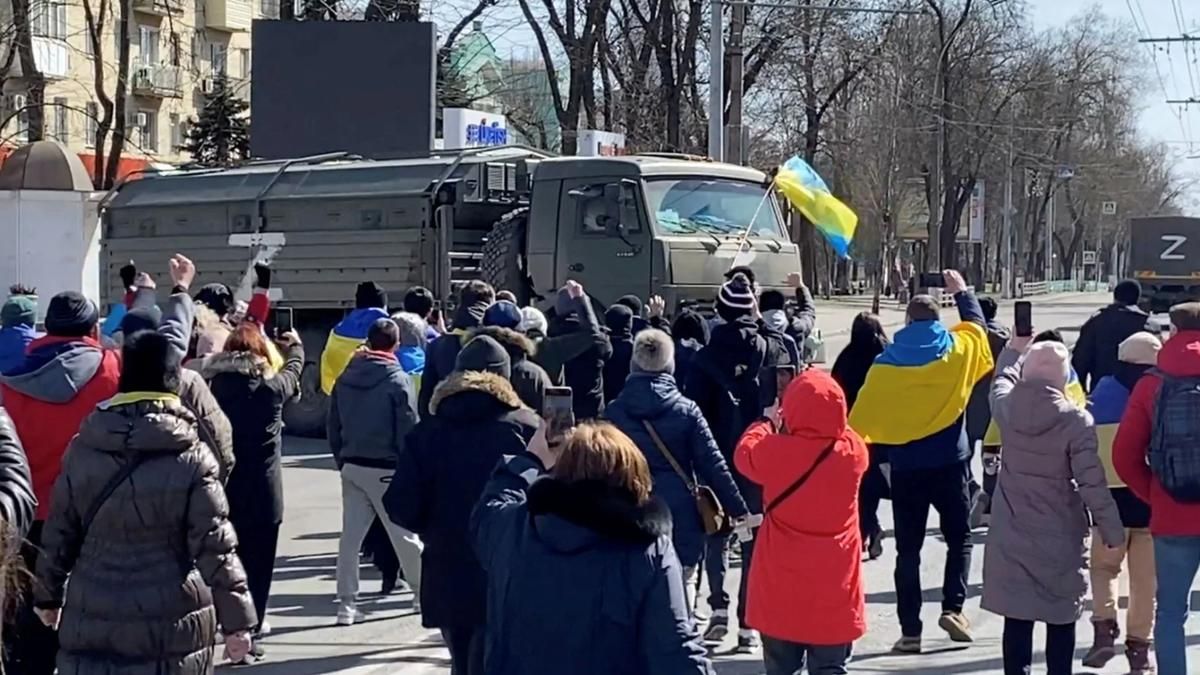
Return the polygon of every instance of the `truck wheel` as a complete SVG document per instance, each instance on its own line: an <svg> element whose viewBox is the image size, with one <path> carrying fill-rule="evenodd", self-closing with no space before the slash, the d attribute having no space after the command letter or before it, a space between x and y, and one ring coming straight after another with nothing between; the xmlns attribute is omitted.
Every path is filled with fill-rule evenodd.
<svg viewBox="0 0 1200 675"><path fill-rule="evenodd" d="M323 324L312 327L300 329L301 338L305 346L305 364L300 378L299 395L286 403L283 412L283 419L287 434L295 436L318 438L325 436L328 398L320 387L320 364L321 356L328 334L328 326Z"/></svg>
<svg viewBox="0 0 1200 675"><path fill-rule="evenodd" d="M527 228L529 208L519 208L506 214L494 224L482 248L482 260L481 267L483 279L497 290L509 290L515 294L520 304L524 305L530 302L532 291L524 253L524 244Z"/></svg>

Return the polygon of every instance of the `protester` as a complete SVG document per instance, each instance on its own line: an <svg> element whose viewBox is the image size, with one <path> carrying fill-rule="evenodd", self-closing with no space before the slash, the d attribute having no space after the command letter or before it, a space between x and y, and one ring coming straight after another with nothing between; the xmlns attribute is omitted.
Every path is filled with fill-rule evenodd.
<svg viewBox="0 0 1200 675"><path fill-rule="evenodd" d="M522 307L521 312L522 318L520 323L517 328L518 331L528 336L536 342L539 342L546 337L548 325L547 319L541 311L534 307Z"/></svg>
<svg viewBox="0 0 1200 675"><path fill-rule="evenodd" d="M4 409L0 407L0 556L10 556L18 549L17 543L28 533L33 523L35 509L37 505L28 463L24 450L10 418ZM6 564L0 563L0 568L7 568ZM0 600L5 596L0 589ZM7 614L0 614L0 618L6 618ZM12 578L0 576L0 580Z"/></svg>
<svg viewBox="0 0 1200 675"><path fill-rule="evenodd" d="M603 372L604 384L604 400L606 405L616 398L621 392L630 373L632 354L634 346L634 335L641 332L635 330L636 316L627 305L617 304L609 308L605 315L605 323L612 349L612 354L605 364Z"/></svg>
<svg viewBox="0 0 1200 675"><path fill-rule="evenodd" d="M1092 390L1103 376L1112 375L1118 361L1118 347L1126 338L1139 331L1156 332L1156 328L1150 320L1148 314L1137 306L1142 292L1137 280L1124 280L1116 285L1113 292L1114 302L1096 313L1083 324L1073 351L1073 365L1086 392Z"/></svg>
<svg viewBox="0 0 1200 675"><path fill-rule="evenodd" d="M589 354L599 354L606 350L611 350L611 346L598 321L593 307L583 287L578 283L569 280L558 292L556 305L562 305L574 320L566 325L569 330L563 331L563 321L557 321L553 331L545 315L528 307L522 310L522 326L529 322L528 328L521 329L537 344L535 359L547 373L552 383L557 386L574 386L565 377L565 365ZM590 381L583 383L590 386L596 383ZM556 306L555 315L559 313Z"/></svg>
<svg viewBox="0 0 1200 675"><path fill-rule="evenodd" d="M543 426L533 438L528 452L506 452L470 519L474 546L487 576L488 615L485 671L490 675L608 675L612 673L712 674L712 670L689 615L679 561L671 544L671 516L665 505L651 495L651 473L642 454L631 440L611 425L586 423L573 430L558 453L550 449Z"/></svg>
<svg viewBox="0 0 1200 675"><path fill-rule="evenodd" d="M638 296L634 294L628 294L618 299L612 307L622 306L629 310L632 319L630 329L632 335L635 335L652 326L645 316L646 306Z"/></svg>
<svg viewBox="0 0 1200 675"><path fill-rule="evenodd" d="M398 312L391 317L399 329L400 345L395 354L400 366L412 382L415 391L419 391L421 379L425 368L427 342L426 323L418 315L407 312Z"/></svg>
<svg viewBox="0 0 1200 675"><path fill-rule="evenodd" d="M606 410L606 417L622 432L637 444L650 468L653 494L670 509L673 525L672 541L683 569L685 588L689 594L688 611L693 610L690 594L695 590L699 568L704 555L706 536L695 494L697 483L710 487L729 517L742 518L749 512L699 407L680 393L674 378L674 347L670 337L657 329L649 328L637 334L633 344L631 370L622 391Z"/></svg>
<svg viewBox="0 0 1200 675"><path fill-rule="evenodd" d="M789 333L793 320L786 311L786 300L784 294L778 290L771 289L762 291L759 298L759 308L762 316L759 330L773 348L781 351L780 356L774 360L781 364L786 363L798 368L802 362L800 346Z"/></svg>
<svg viewBox="0 0 1200 675"><path fill-rule="evenodd" d="M1099 531L1093 527L1089 567L1092 592L1094 643L1083 660L1084 666L1102 668L1116 655L1115 641L1121 635L1117 613L1119 590L1118 583L1123 562L1129 558L1129 589L1125 652L1132 675L1146 675L1151 669L1149 653L1154 626L1154 597L1156 589L1153 543L1149 529L1150 507L1135 495L1116 474L1112 459L1113 442L1133 389L1142 376L1156 365L1162 343L1157 335L1139 331L1122 342L1118 353L1119 361L1113 374L1100 379L1088 399L1087 408L1094 418L1098 440L1099 457L1104 468L1110 492L1117 506L1125 532L1122 544L1112 549L1102 545Z"/></svg>
<svg viewBox="0 0 1200 675"><path fill-rule="evenodd" d="M435 306L435 301L432 292L422 286L416 286L409 289L405 294L403 300L403 308L405 312L420 318L424 325L424 337L427 344L433 342L441 335L434 326L430 325Z"/></svg>
<svg viewBox="0 0 1200 675"><path fill-rule="evenodd" d="M581 345L585 342L591 343L584 351L562 361L562 383L572 389L574 414L578 421L594 419L602 414L605 401L604 370L613 353L611 342L597 324L592 304L580 285L570 282L558 292L553 316L549 320L548 339L561 338L572 336L579 340ZM539 345L539 356L545 360L562 354L545 354L545 345ZM543 365L548 373L553 371L543 360Z"/></svg>
<svg viewBox="0 0 1200 675"><path fill-rule="evenodd" d="M66 291L51 298L44 321L47 335L30 342L24 364L0 377L0 394L26 452L38 504L33 525L22 548L25 559L33 559L40 547L43 525L53 505L51 491L60 473L67 446L96 406L116 394L121 367L121 353L99 345L99 310L91 300L76 292ZM33 615L28 597L31 591L26 581L21 591L26 600L20 605L5 664L7 671L27 675L49 675L54 672L58 638ZM193 312L187 289L196 275L194 263L178 254L168 262L174 285L159 329L182 358L190 341ZM146 286L150 277L144 274L139 283Z"/></svg>
<svg viewBox="0 0 1200 675"><path fill-rule="evenodd" d="M513 292L506 290L501 290L496 292L496 302L504 301L516 306L519 304L515 294Z"/></svg>
<svg viewBox="0 0 1200 675"><path fill-rule="evenodd" d="M234 296L230 288L222 283L211 283L203 286L193 299L196 305L196 325L193 343L194 348L188 353L190 357L200 359L210 356L223 350L225 341L233 330L234 324L231 317L234 309Z"/></svg>
<svg viewBox="0 0 1200 675"><path fill-rule="evenodd" d="M671 326L670 333L675 343L675 378L681 390L686 387L691 376L692 366L696 356L709 340L709 325L702 315L690 309L683 309L677 315Z"/></svg>
<svg viewBox="0 0 1200 675"><path fill-rule="evenodd" d="M250 648L250 630L256 620L244 572L235 551L237 539L229 523L215 459L197 435L195 420L177 398L182 354L161 335L146 330L126 337L118 395L104 403L84 422L70 448L61 475L56 482L37 567L36 609L44 624L57 629L61 647L57 661L59 673L212 673L216 625L221 624L228 658L238 662Z"/></svg>
<svg viewBox="0 0 1200 675"><path fill-rule="evenodd" d="M865 600L861 568L857 503L858 485L869 464L867 446L847 424L845 395L829 374L808 368L789 384L775 419L762 419L751 426L740 441L734 458L740 473L763 487L765 507L763 525L757 532L758 544L749 568L750 584L746 619L762 633L766 675L790 675L801 672L807 662L810 673L845 674L853 643L866 633Z"/></svg>
<svg viewBox="0 0 1200 675"><path fill-rule="evenodd" d="M876 358L886 349L890 342L878 316L863 311L852 321L850 341L836 359L831 371L832 376L842 389L847 401L848 410L853 410L858 395ZM883 531L877 514L880 501L888 495L889 489L882 467L886 459L886 452L870 452L870 465L861 482L859 493L859 522L865 550L871 560L881 558Z"/></svg>
<svg viewBox="0 0 1200 675"><path fill-rule="evenodd" d="M305 353L296 333L286 333L279 338L286 357L285 366L277 373L270 369L267 339L255 322L243 321L226 340L224 351L210 358L205 365L203 374L232 427L236 464L226 486L231 521L241 543L239 553L244 565L259 622L255 633L266 634L270 631L266 618L280 527L283 517L283 489L280 463L283 404L297 393ZM253 656L262 657L262 649L256 644Z"/></svg>
<svg viewBox="0 0 1200 675"><path fill-rule="evenodd" d="M963 615L971 553L968 486L971 474L964 416L973 387L994 368L978 301L957 271L944 271L946 290L956 301L961 322L949 331L941 323L938 302L926 295L915 296L908 304L905 327L895 333L894 340L875 361L850 413L850 425L879 451L886 452L891 474L891 491L897 554L895 577L898 616L903 634L893 649L901 653L920 653L922 636L920 561L930 507L939 512L941 532L948 548L942 593L942 613L938 624L956 642L972 642L969 622Z"/></svg>
<svg viewBox="0 0 1200 675"><path fill-rule="evenodd" d="M358 284L355 293L355 308L331 330L321 356L321 388L326 395L330 395L337 380L365 339L369 328L376 320L388 318L386 292L377 282L365 281Z"/></svg>
<svg viewBox="0 0 1200 675"><path fill-rule="evenodd" d="M785 333L794 340L800 351L801 360L806 362L811 358L810 349L810 339L815 329L816 321L816 314L815 303L809 290L803 283L800 274L793 273L788 276L788 285L794 289L793 294L796 305L793 312L789 315ZM764 318L768 310L763 310Z"/></svg>
<svg viewBox="0 0 1200 675"><path fill-rule="evenodd" d="M1107 489L1091 415L1064 396L1070 373L1070 354L1065 346L1051 341L1030 345L1030 337L1014 337L997 364L991 396L991 410L1006 438L995 499L1005 507L995 509L985 552L982 608L1004 617L1003 651L1005 675L1029 674L1033 656L1033 628L1038 621L1047 624L1045 653L1049 675L1070 675L1074 672L1075 624L1081 615L1086 591L1084 545L1089 529L1089 512L1105 545L1114 548L1125 541L1118 508Z"/></svg>
<svg viewBox="0 0 1200 675"><path fill-rule="evenodd" d="M764 398L760 382L762 372L771 370L774 364L767 362L768 348L765 339L760 335L755 316L757 307L753 283L747 275L738 273L722 285L717 297L716 310L721 322L712 328L710 341L693 360L690 377L682 393L698 404L727 463L731 465L736 444L746 429L772 401ZM723 588L728 565L726 553L728 534L717 534L708 541L705 566L709 581L709 604L712 610L705 638L706 642L721 642L728 633L728 596ZM747 576L742 574L738 591L739 650L749 652L759 648L759 635L747 625L745 618ZM762 508L761 488L734 472L735 481L751 513L760 513ZM753 541L740 543L743 566L749 567L753 549Z"/></svg>
<svg viewBox="0 0 1200 675"><path fill-rule="evenodd" d="M452 331L441 336L427 347L427 360L419 391L419 402L418 411L422 418L430 414L430 402L438 385L455 371L456 357L469 337L469 332L481 326L486 310L494 302L495 292L491 286L481 281L471 281L464 285L459 291L459 302L454 319Z"/></svg>
<svg viewBox="0 0 1200 675"><path fill-rule="evenodd" d="M484 326L471 332L470 336L486 335L504 347L510 359L511 367L510 383L524 404L535 411L543 411L545 390L552 385L549 377L545 370L532 359L537 349L533 340L516 330L521 324L521 313L517 307L507 301L499 301L491 306L485 314Z"/></svg>
<svg viewBox="0 0 1200 675"><path fill-rule="evenodd" d="M982 443L991 420L989 397L993 373L989 373L973 390L967 409L967 429L968 441L973 452L977 443ZM989 346L994 360L998 358L1011 336L1007 328L996 321L998 306L995 300L988 296L980 296L979 302L984 318Z"/></svg>
<svg viewBox="0 0 1200 675"><path fill-rule="evenodd" d="M334 459L340 471L342 492L342 524L337 563L338 625L352 626L358 618L357 599L359 588L359 549L374 519L385 514L383 498L408 434L416 426L416 390L395 356L400 341L399 328L391 319L378 319L367 330L366 349L357 353L335 384L327 419L327 436ZM415 535L385 518L384 524L414 595L414 607L419 603L421 571L421 541Z"/></svg>
<svg viewBox="0 0 1200 675"><path fill-rule="evenodd" d="M10 287L10 296L0 308L0 368L0 374L9 372L21 366L24 362L27 347L39 336L35 328L37 320L37 299L35 290L26 288L18 284Z"/></svg>
<svg viewBox="0 0 1200 675"><path fill-rule="evenodd" d="M384 497L384 505L392 521L420 536L424 544L421 595L422 622L425 627L440 629L451 654L453 675L482 675L486 605L486 579L472 548L467 528L469 516L493 468L503 455L521 453L538 426L538 415L526 409L510 383L511 361L505 349L493 339L483 334L469 340L456 357L455 371L437 386L430 399L430 410L407 438L394 475Z"/></svg>
<svg viewBox="0 0 1200 675"><path fill-rule="evenodd" d="M1113 463L1118 476L1138 498L1149 504L1157 583L1154 645L1159 675L1188 674L1184 626L1190 609L1191 585L1200 564L1200 475L1193 460L1200 409L1192 393L1200 376L1200 303L1190 302L1174 306L1170 311L1171 333L1158 356L1156 369L1148 372L1134 387L1113 444Z"/></svg>

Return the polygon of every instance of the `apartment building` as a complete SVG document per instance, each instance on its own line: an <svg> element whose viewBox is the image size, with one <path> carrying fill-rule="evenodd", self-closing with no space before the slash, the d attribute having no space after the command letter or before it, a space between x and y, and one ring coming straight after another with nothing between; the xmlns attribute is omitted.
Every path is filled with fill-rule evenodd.
<svg viewBox="0 0 1200 675"><path fill-rule="evenodd" d="M180 148L188 120L197 115L217 73L224 72L240 96L249 101L251 64L251 21L257 18L278 18L280 0L129 0L130 88L126 109L128 136L121 174L158 164L179 164L189 160ZM77 152L91 171L99 107L96 91L95 56L99 50L106 91L111 95L115 86L120 35L111 13L119 12L117 0L30 0L34 58L46 81L45 134ZM16 112L25 107L27 82L16 63L4 84L0 120L11 117L0 131L0 159L4 156L4 146L15 147L27 140L27 114ZM98 14L102 4L107 6L110 18L96 50L86 28L85 2ZM5 41L5 26L11 34L12 20L8 2L0 3L0 45Z"/></svg>

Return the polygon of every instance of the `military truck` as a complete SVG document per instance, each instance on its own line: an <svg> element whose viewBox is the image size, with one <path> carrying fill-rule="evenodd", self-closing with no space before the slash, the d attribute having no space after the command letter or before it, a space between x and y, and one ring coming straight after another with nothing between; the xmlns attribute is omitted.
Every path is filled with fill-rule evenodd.
<svg viewBox="0 0 1200 675"><path fill-rule="evenodd" d="M1142 298L1147 310L1154 312L1165 312L1174 304L1187 301L1200 300L1200 219L1178 216L1135 217L1130 220L1130 252L1128 265L1131 276L1140 282L1143 292Z"/></svg>
<svg viewBox="0 0 1200 675"><path fill-rule="evenodd" d="M158 260L177 250L194 258L199 270L198 285L219 280L248 297L254 261L271 260L279 305L291 307L307 352L301 399L287 409L286 420L293 433L317 433L323 428L324 404L319 387L319 358L329 330L352 306L356 284L373 279L389 290L395 307L406 288L422 284L450 303L458 285L478 277L517 294L521 301L552 305L556 290L569 278L582 283L597 305L606 306L625 294L662 295L672 308L688 302L710 307L723 275L733 264L750 264L762 286L783 286L789 273L799 270L799 257L762 171L679 156L551 157L530 148L507 146L374 162L337 154L252 164L235 169L173 172L126 182L106 199L103 210L101 270L106 303L122 297L118 269L129 260Z"/></svg>

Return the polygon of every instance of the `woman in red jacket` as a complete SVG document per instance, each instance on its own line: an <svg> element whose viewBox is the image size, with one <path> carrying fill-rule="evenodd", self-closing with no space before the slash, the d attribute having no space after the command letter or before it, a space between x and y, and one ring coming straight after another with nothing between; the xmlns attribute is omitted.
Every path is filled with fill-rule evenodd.
<svg viewBox="0 0 1200 675"><path fill-rule="evenodd" d="M799 374L783 393L779 420L764 419L752 425L743 436L735 452L735 467L748 479L762 486L766 514L757 535L756 552L751 563L747 623L762 633L766 675L791 675L808 667L811 673L823 675L845 674L853 642L866 633L861 564L861 540L858 511L858 487L868 465L867 445L847 424L847 406L842 388L826 373L811 368ZM806 475L810 477L788 495L774 501Z"/></svg>

